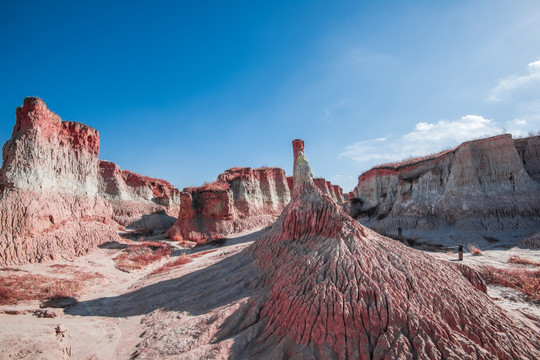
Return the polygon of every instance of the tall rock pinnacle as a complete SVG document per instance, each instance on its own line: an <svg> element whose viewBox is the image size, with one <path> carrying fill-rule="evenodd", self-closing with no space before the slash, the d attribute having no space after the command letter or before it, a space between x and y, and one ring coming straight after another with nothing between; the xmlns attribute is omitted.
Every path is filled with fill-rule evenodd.
<svg viewBox="0 0 540 360"><path fill-rule="evenodd" d="M254 308L261 309L258 318L265 328L240 356L255 356L351 359L459 359L532 359L539 356L540 337L515 322L486 295L486 286L477 274L468 267L437 260L427 254L414 250L365 228L350 217L326 195L313 185L311 170L304 153L304 143L296 139L293 143L295 165L293 199L273 226L247 250L255 257L254 265L264 276L264 294Z"/></svg>
<svg viewBox="0 0 540 360"><path fill-rule="evenodd" d="M310 166L304 153L304 143L301 139L297 139L293 141L294 164L293 183L293 193L292 197L295 198L303 193L309 192L313 190L314 186L313 179L313 175Z"/></svg>

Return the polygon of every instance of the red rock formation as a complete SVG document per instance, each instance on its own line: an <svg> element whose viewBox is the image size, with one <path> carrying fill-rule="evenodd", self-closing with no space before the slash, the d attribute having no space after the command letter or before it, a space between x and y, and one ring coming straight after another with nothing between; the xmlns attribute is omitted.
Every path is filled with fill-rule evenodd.
<svg viewBox="0 0 540 360"><path fill-rule="evenodd" d="M117 228L110 220L120 221L123 213L125 226L156 223L155 216L172 206L173 213L178 207L177 191L165 182L138 176L131 173L122 173L122 183L117 186L132 197L123 197L113 191L114 185L107 175L115 173L100 166L98 158L100 139L97 130L77 122L62 122L59 116L49 110L41 99L25 98L23 106L16 110L16 121L11 139L3 146L3 162L0 171L0 266L45 260L56 257L70 257L83 254L102 242L117 239ZM174 219L164 213L160 218L167 217L169 227ZM114 164L108 162L108 169L115 168Z"/></svg>
<svg viewBox="0 0 540 360"><path fill-rule="evenodd" d="M233 168L219 175L216 182L196 188L185 188L181 195L181 206L177 222L169 231L169 237L173 239L194 241L198 243L203 243L210 240L222 238L238 232L268 225L274 222L290 199L292 191L292 177L285 177L285 172L279 168L262 168L258 169L244 168ZM326 194L339 203L343 203L343 192L341 188L319 177L315 183Z"/></svg>
<svg viewBox="0 0 540 360"><path fill-rule="evenodd" d="M288 188L284 171L278 168L262 168L258 169L246 168L233 168L219 175L216 182L197 188L186 188L181 194L181 205L178 220L169 231L169 238L179 240L183 239L203 243L213 239L220 238L242 231L271 224L281 212L290 199L290 193Z"/></svg>
<svg viewBox="0 0 540 360"><path fill-rule="evenodd" d="M455 149L427 157L412 159L405 162L380 165L361 175L351 202L351 212L354 217L361 217L361 222L381 232L396 231L398 227L405 229L431 230L452 226L465 230L487 230L491 231L514 230L539 230L540 196L540 184L537 177L540 172L540 142L537 137L526 139L513 140L510 135L501 135L495 137L463 143Z"/></svg>
<svg viewBox="0 0 540 360"><path fill-rule="evenodd" d="M147 315L141 323L148 327L144 332L136 354L141 359L168 357L192 358L277 359L540 359L540 335L497 305L486 293L486 286L476 272L466 266L440 260L373 232L356 222L314 184L311 170L303 151L303 142L297 139L293 143L295 157L293 198L276 222L245 250L237 256L222 261L207 269L175 279L174 285L161 287L170 294L171 302ZM155 293L155 289L150 288L132 295L135 300ZM190 323L186 313L209 314ZM172 291L190 292L189 300L173 295ZM210 276L217 273L221 275L214 281ZM209 279L202 286L201 279Z"/></svg>

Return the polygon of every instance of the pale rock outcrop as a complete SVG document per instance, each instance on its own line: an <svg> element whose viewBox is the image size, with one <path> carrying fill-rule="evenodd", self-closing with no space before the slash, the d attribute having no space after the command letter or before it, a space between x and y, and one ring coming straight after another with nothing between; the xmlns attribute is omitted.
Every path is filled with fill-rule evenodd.
<svg viewBox="0 0 540 360"><path fill-rule="evenodd" d="M529 175L535 180L540 183L540 136L532 136L532 137L516 139L514 142L516 148L523 162L525 169Z"/></svg>
<svg viewBox="0 0 540 360"><path fill-rule="evenodd" d="M181 194L181 207L177 222L168 232L171 239L195 241L200 244L208 241L222 238L246 230L269 225L275 221L289 201L293 190L293 182L292 177L286 177L284 170L277 168L233 168L219 175L216 182L197 188L186 188ZM344 202L342 189L321 178L316 178L316 186L336 202L340 204Z"/></svg>
<svg viewBox="0 0 540 360"><path fill-rule="evenodd" d="M63 122L58 115L49 110L43 101L37 98L26 98L22 107L17 108L12 138L5 143L2 154L3 161L0 170L0 266L30 262L62 257L67 258L83 254L101 243L118 239L118 225L112 220L119 220L118 211L129 212L129 219L123 223L130 226L152 213L163 212L168 206L157 205L153 200L167 197L178 206L177 196L173 194L175 190L163 190L168 196L157 196L153 198L133 197L128 202L108 192L102 185L107 182L98 159L100 140L98 131L83 124L72 122ZM166 214L169 225L175 220Z"/></svg>
<svg viewBox="0 0 540 360"><path fill-rule="evenodd" d="M295 159L293 197L276 222L240 254L223 260L206 269L184 275L167 286L160 282L161 294L151 287L138 290L126 296L135 300L150 297L162 306L146 315L141 322L145 328L135 354L138 359L176 358L285 359L538 359L540 355L540 334L498 306L486 293L486 285L475 271L464 265L440 260L373 232L353 219L315 185L302 140L295 140L293 144ZM134 313L132 304L122 315ZM196 317L192 314L209 315Z"/></svg>
<svg viewBox="0 0 540 360"><path fill-rule="evenodd" d="M0 174L0 186L44 193L52 190L63 194L94 196L97 192L97 157L99 150L99 135L97 130L76 122L62 122L59 116L48 109L43 101L37 98L26 98L22 107L17 108L16 115L16 123L13 130L12 138L3 145L3 162Z"/></svg>
<svg viewBox="0 0 540 360"><path fill-rule="evenodd" d="M538 180L540 143L538 137L514 140L509 134L463 143L455 149L427 157L413 159L399 163L379 165L361 175L358 184L350 201L351 215L358 218L364 224L380 232L392 233L399 229L435 230L451 226L464 230L504 231L508 230L537 231L540 227L540 184Z"/></svg>
<svg viewBox="0 0 540 360"><path fill-rule="evenodd" d="M146 177L126 170L121 170L115 163L101 160L98 163L99 174L98 178L99 184L99 196L107 200L113 209L113 219L124 226L156 230L167 230L173 225L180 208L180 191L164 180Z"/></svg>

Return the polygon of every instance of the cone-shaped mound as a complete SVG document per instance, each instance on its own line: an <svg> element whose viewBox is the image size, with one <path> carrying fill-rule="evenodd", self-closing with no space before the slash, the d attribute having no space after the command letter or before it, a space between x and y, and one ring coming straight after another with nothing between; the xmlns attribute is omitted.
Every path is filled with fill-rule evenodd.
<svg viewBox="0 0 540 360"><path fill-rule="evenodd" d="M265 325L256 342L252 341L242 356L265 356L290 358L389 359L526 359L540 358L539 335L525 329L512 319L485 294L485 285L476 273L465 266L439 261L428 255L412 249L363 227L351 218L327 196L313 185L311 169L303 152L303 142L297 139L293 142L295 157L293 199L273 227L248 249L255 257L254 265L265 274L265 294L259 318Z"/></svg>
<svg viewBox="0 0 540 360"><path fill-rule="evenodd" d="M121 300L119 307L129 304L129 311L116 315L126 316L143 307L138 304L145 299L164 305L148 314L142 321L147 328L138 347L137 358L146 359L164 358L262 359L540 359L540 335L512 314L498 307L486 294L486 286L476 272L465 266L438 260L429 255L382 236L360 225L314 185L311 170L303 151L303 142L297 139L293 143L295 158L293 198L276 222L245 250L199 271L134 293Z"/></svg>

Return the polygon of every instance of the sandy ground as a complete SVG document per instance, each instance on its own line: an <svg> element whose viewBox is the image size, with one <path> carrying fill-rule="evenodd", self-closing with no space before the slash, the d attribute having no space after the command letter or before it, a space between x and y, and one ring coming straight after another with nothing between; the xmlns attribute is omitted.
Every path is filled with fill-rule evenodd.
<svg viewBox="0 0 540 360"><path fill-rule="evenodd" d="M113 259L122 250L114 249L97 249L88 255L74 259L74 262L58 261L13 267L32 273L45 274L55 274L55 269L50 266L56 264L69 264L83 271L100 273L105 277L90 285L79 297L79 302L74 306L69 307L67 312L60 308L53 311L59 316L52 318L39 318L32 314L41 307L37 301L22 302L15 306L0 306L0 359L61 359L65 358L86 359L129 359L134 351L135 346L139 341L141 315L118 317L92 315L115 312L108 307L107 301L92 302L95 299L112 299L150 284L179 277L209 266L227 257L239 252L247 246L258 236L258 231L250 234L241 234L229 240L222 246L205 246L189 249L178 248L169 259L155 263L143 270L127 273L116 269ZM191 254L204 251L215 248L215 252L196 258L190 263L161 274L149 275L154 270L168 261L173 261L182 253ZM66 329L61 334L56 329L60 326Z"/></svg>
<svg viewBox="0 0 540 360"><path fill-rule="evenodd" d="M147 327L142 323L144 316L157 309L166 307L167 301L160 293L167 294L168 289L176 284L182 284L181 280L214 265L221 271L228 271L221 264L235 263L222 261L240 252L258 238L260 231L238 235L219 246L211 245L190 249L178 248L170 258L151 265L143 270L127 273L116 269L112 259L122 250L101 248L71 262L61 261L24 265L16 268L33 273L52 274L56 271L51 264L69 264L85 271L97 272L104 275L103 279L92 281L80 295L76 304L66 308L49 309L58 315L52 318L39 318L32 313L41 307L38 301L20 303L16 306L0 306L0 359L129 359L135 353ZM540 331L540 305L527 302L519 292L510 289L490 286L487 292L500 306L513 314L527 325ZM511 241L499 242L502 248L493 248L493 243L488 242L489 248L483 250L482 256L473 256L469 253L464 254L464 263L473 267L481 265L508 266L508 256L515 255L540 262L540 250L529 250L510 247ZM194 259L189 263L160 274L150 275L152 271L182 254L192 254L210 249L217 250ZM177 317L187 318L185 325L208 320L209 314L195 311L198 303L190 303L191 311L178 313ZM433 256L446 261L457 261L457 250L453 252L430 252ZM220 300L220 311L223 311L223 296L231 296L231 311L241 298L225 293Z"/></svg>

